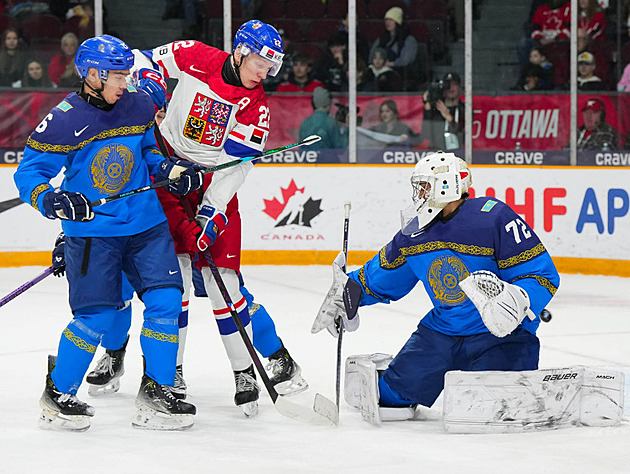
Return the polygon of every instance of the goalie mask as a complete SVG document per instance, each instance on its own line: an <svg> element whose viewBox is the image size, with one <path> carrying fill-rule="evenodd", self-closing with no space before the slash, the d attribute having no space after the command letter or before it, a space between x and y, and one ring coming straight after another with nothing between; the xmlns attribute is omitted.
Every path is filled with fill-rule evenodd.
<svg viewBox="0 0 630 474"><path fill-rule="evenodd" d="M417 163L411 177L411 183L413 191L413 204L401 211L401 226L403 235L409 235L423 231L439 214L442 209L449 203L460 199L468 190L472 182L471 174L465 161L459 158L452 153L437 152L428 155Z"/></svg>

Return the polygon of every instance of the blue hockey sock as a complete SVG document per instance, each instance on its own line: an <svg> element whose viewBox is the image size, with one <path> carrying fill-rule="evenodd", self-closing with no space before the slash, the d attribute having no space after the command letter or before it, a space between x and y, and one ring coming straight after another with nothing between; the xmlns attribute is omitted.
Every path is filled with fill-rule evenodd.
<svg viewBox="0 0 630 474"><path fill-rule="evenodd" d="M254 303L248 307L252 325L253 337L253 344L255 348L262 356L266 358L278 351L282 347L282 343L276 332L275 325L273 321L264 306Z"/></svg>
<svg viewBox="0 0 630 474"><path fill-rule="evenodd" d="M63 331L59 344L56 365L51 375L54 384L60 392L76 394L84 376L92 360L103 333L111 324L116 314L116 308L107 306L86 307L75 312L74 318Z"/></svg>
<svg viewBox="0 0 630 474"><path fill-rule="evenodd" d="M101 345L106 349L113 351L121 349L127 339L127 337L131 324L132 312L131 303L129 305L117 311L110 328L106 331L101 340Z"/></svg>
<svg viewBox="0 0 630 474"><path fill-rule="evenodd" d="M174 287L167 287L148 290L143 294L142 299L145 305L144 320L140 340L146 363L145 374L161 385L173 385L176 371L176 363L179 337L178 318L181 311L181 293L179 289Z"/></svg>
<svg viewBox="0 0 630 474"><path fill-rule="evenodd" d="M379 405L386 407L404 407L413 405L413 402L404 398L397 392L389 386L382 376L378 379L379 397Z"/></svg>

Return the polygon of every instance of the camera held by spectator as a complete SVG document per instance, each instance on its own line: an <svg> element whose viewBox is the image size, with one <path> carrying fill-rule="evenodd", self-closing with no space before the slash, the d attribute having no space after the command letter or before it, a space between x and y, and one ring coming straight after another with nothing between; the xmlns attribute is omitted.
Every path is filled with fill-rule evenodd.
<svg viewBox="0 0 630 474"><path fill-rule="evenodd" d="M335 114L335 120L342 124L348 125L348 121L349 107L341 103L337 103L333 104L338 108ZM361 109L357 106L357 126L362 126L362 118L359 114Z"/></svg>
<svg viewBox="0 0 630 474"><path fill-rule="evenodd" d="M426 100L429 103L435 108L437 101L443 100L445 94L450 88L450 80L443 80L436 81L429 84L427 91L428 92Z"/></svg>

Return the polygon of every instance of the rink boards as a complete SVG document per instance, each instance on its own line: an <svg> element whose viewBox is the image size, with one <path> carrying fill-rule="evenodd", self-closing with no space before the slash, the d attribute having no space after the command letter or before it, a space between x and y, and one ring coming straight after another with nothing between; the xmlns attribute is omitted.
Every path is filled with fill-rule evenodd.
<svg viewBox="0 0 630 474"><path fill-rule="evenodd" d="M409 204L411 196L409 181L412 165L259 165L253 169L238 194L243 223L243 264L329 264L340 249L343 232L344 203L349 200L352 205L350 224L349 264L362 264L391 239L400 227L400 210ZM533 227L553 257L560 272L630 276L630 188L628 184L629 168L482 166L473 166L473 196L493 196L506 202ZM47 265L50 260L50 251L60 227L59 222L46 220L29 206L22 205L0 213L0 266ZM15 166L0 166L0 201L16 198L17 194L12 178Z"/></svg>

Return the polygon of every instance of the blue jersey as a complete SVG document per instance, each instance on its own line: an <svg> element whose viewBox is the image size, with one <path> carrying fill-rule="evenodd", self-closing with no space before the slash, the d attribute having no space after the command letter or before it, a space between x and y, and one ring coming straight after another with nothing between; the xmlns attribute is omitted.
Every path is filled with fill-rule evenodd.
<svg viewBox="0 0 630 474"><path fill-rule="evenodd" d="M68 191L81 192L91 201L152 184L149 176L157 172L159 164L164 158L157 149L153 132L155 108L149 96L129 86L110 111L102 110L89 104L75 93L71 93L49 113L28 138L23 158L14 176L22 200L28 203L45 215L42 203L44 195L52 190L49 182L65 166L64 179L60 189ZM94 208L95 218L87 222L61 221L65 235L73 237L125 236L138 234L166 220L161 206L154 191L150 191L113 201Z"/></svg>
<svg viewBox="0 0 630 474"><path fill-rule="evenodd" d="M421 321L425 326L448 335L463 336L488 332L476 308L457 284L475 270L485 270L493 272L503 280L524 288L530 297L532 311L538 315L555 293L559 284L559 276L547 251L535 233L512 209L497 199L484 197L464 201L457 212L444 219L437 219L422 233L404 235L400 232L373 258L360 269L348 275L360 284L363 292L361 306L401 299L421 280L434 306ZM538 317L533 321L526 318L520 325L534 335L540 322Z"/></svg>

